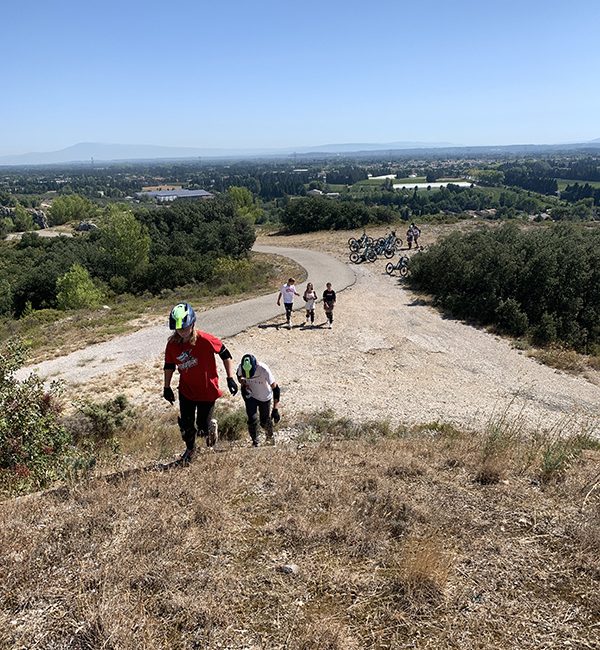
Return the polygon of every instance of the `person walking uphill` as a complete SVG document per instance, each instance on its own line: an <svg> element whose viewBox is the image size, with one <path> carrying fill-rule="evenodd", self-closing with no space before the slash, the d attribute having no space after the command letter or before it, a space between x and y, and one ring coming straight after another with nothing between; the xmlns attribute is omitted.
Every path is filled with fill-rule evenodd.
<svg viewBox="0 0 600 650"><path fill-rule="evenodd" d="M267 365L258 361L253 354L245 354L242 358L241 362L237 369L236 373L241 386L241 393L245 403L248 428L253 447L259 446L258 431L258 421L265 431L267 443L274 445L273 422L278 423L280 419L278 408L280 397L280 389ZM271 411L271 399L273 399L273 407Z"/></svg>
<svg viewBox="0 0 600 650"><path fill-rule="evenodd" d="M336 301L336 294L332 287L331 283L328 282L326 285L326 289L323 293L323 303L326 316L328 323L328 328L331 329L333 324L333 312Z"/></svg>
<svg viewBox="0 0 600 650"><path fill-rule="evenodd" d="M309 282L303 295L305 303L306 316L304 325L308 325L309 319L311 327L315 326L314 325L314 306L317 299L317 295L314 289L313 284Z"/></svg>
<svg viewBox="0 0 600 650"><path fill-rule="evenodd" d="M287 328L291 330L291 318L293 307L293 301L295 296L300 296L295 287L295 278L289 278L286 284L281 287L277 300L277 305L281 305L281 299L283 296L284 305L286 313L286 320Z"/></svg>
<svg viewBox="0 0 600 650"><path fill-rule="evenodd" d="M176 368L180 376L178 390L180 413L178 422L186 448L181 458L181 462L187 464L193 459L197 434L206 438L206 445L211 447L217 442L217 427L213 415L216 400L223 395L220 390L215 355L219 355L223 363L227 377L227 386L233 396L239 389L233 375L233 362L231 354L220 339L210 334L195 329L196 317L194 310L189 303L180 303L173 308L169 317L169 328L175 332L168 340L165 351L163 397L173 405L175 401L175 396L171 386L172 377Z"/></svg>

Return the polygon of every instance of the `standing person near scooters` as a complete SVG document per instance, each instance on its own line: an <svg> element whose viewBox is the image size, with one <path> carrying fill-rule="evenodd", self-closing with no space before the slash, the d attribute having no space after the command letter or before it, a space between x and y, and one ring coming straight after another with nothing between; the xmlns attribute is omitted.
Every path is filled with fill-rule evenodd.
<svg viewBox="0 0 600 650"><path fill-rule="evenodd" d="M314 325L314 306L317 299L317 295L313 288L313 284L309 282L303 295L303 298L305 302L306 317L304 325L307 325L310 319L311 328Z"/></svg>
<svg viewBox="0 0 600 650"><path fill-rule="evenodd" d="M267 365L258 361L253 354L245 354L242 358L241 362L237 369L236 374L241 386L241 393L244 400L247 417L248 430L254 447L259 447L258 424L265 430L267 443L274 444L273 423L277 423L281 420L278 408L280 397L280 389ZM273 400L273 406L271 410L271 400Z"/></svg>
<svg viewBox="0 0 600 650"><path fill-rule="evenodd" d="M186 301L175 306L169 315L169 328L175 332L168 340L165 351L163 397L173 405L175 396L171 387L171 380L176 368L179 373L178 393L180 408L180 415L178 422L186 448L180 460L187 465L193 458L197 433L206 439L207 446L211 447L217 442L217 424L213 417L215 402L222 394L219 388L219 381L215 358L217 354L222 360L227 377L227 385L231 394L236 395L238 388L234 377L232 356L220 339L208 333L195 329L196 317L194 310Z"/></svg>
<svg viewBox="0 0 600 650"><path fill-rule="evenodd" d="M412 249L413 238L414 236L413 230L413 226L411 224L407 230L406 235L407 245L409 250Z"/></svg>
<svg viewBox="0 0 600 650"><path fill-rule="evenodd" d="M280 290L277 301L277 305L280 307L282 296L286 313L286 324L288 329L291 329L291 318L293 307L293 301L295 296L300 296L295 287L295 278L289 278L286 284L283 285Z"/></svg>
<svg viewBox="0 0 600 650"><path fill-rule="evenodd" d="M420 236L421 232L421 230L413 223L412 222L411 226L415 247L418 251L419 245L418 240Z"/></svg>
<svg viewBox="0 0 600 650"><path fill-rule="evenodd" d="M332 329L333 321L333 311L335 306L336 300L336 294L332 287L331 283L326 283L326 288L323 294L323 302L325 313L327 320L329 329Z"/></svg>

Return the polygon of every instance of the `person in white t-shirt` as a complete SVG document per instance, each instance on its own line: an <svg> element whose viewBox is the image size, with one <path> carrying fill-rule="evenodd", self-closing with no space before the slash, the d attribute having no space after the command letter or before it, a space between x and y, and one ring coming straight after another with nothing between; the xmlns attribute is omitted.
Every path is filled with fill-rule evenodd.
<svg viewBox="0 0 600 650"><path fill-rule="evenodd" d="M278 406L280 399L280 389L267 365L258 361L254 355L245 353L238 367L236 373L241 385L241 393L244 400L247 417L248 430L254 447L259 447L258 427L259 421L266 434L266 440L268 444L274 444L273 424L280 421Z"/></svg>
<svg viewBox="0 0 600 650"><path fill-rule="evenodd" d="M291 330L291 318L293 307L293 301L295 296L300 296L295 287L295 278L289 278L286 284L283 285L280 290L277 301L278 307L281 303L281 299L283 298L284 305L286 313L286 320L287 328Z"/></svg>

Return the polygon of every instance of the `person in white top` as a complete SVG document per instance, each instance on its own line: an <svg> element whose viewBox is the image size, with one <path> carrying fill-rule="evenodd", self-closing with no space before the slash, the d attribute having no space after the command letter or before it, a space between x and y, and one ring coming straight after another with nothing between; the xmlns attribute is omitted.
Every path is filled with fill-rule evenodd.
<svg viewBox="0 0 600 650"><path fill-rule="evenodd" d="M265 430L267 443L274 444L273 423L277 423L281 420L278 408L280 397L280 389L274 378L270 369L266 364L258 361L254 355L245 353L238 367L236 373L241 385L241 393L244 400L247 417L248 430L254 447L259 447L258 424ZM271 399L274 403L271 409Z"/></svg>
<svg viewBox="0 0 600 650"><path fill-rule="evenodd" d="M307 325L310 319L311 328L314 325L314 306L317 299L317 295L313 288L313 284L309 282L304 293L303 298L305 302L306 317L304 325Z"/></svg>
<svg viewBox="0 0 600 650"><path fill-rule="evenodd" d="M293 301L295 296L300 296L295 287L295 278L289 278L286 284L283 285L280 290L277 301L277 305L280 306L282 297L286 313L286 320L287 328L291 330L291 318L293 307Z"/></svg>

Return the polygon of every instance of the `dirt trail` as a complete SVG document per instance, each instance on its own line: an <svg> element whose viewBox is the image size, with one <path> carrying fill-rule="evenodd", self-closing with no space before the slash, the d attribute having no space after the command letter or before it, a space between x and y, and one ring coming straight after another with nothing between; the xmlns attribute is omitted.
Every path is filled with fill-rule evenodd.
<svg viewBox="0 0 600 650"><path fill-rule="evenodd" d="M543 366L511 347L511 342L460 322L443 318L437 311L421 302L397 280L384 274L385 261L351 267L357 274L357 282L339 294L333 330L300 328L302 311L294 314L295 327L290 331L280 327L282 316L228 338L227 344L236 360L249 351L269 364L282 387L282 412L291 414L331 407L337 414L359 420L386 418L395 423L451 422L472 428L485 426L492 418L506 417L529 428L553 428L560 433L586 427L600 434L600 384ZM161 401L162 359L157 356L140 364L127 366L112 374L87 381L80 389L98 398L122 390L136 403L158 410L171 408ZM333 253L341 260L348 258L344 248L347 235L328 233L304 237L264 238L262 244L317 248ZM322 305L317 306L317 324L325 325ZM316 285L319 296L325 287Z"/></svg>

